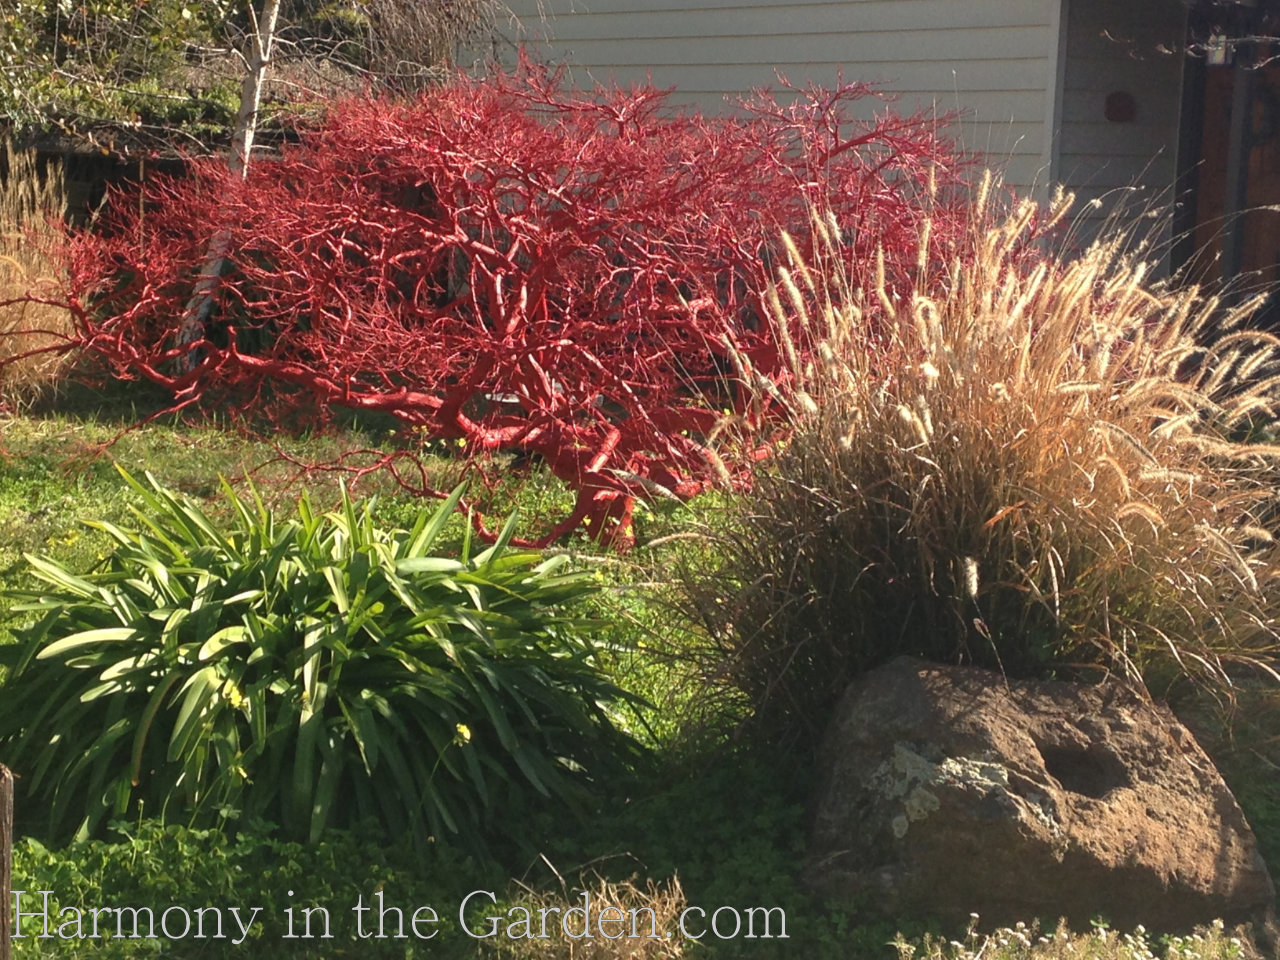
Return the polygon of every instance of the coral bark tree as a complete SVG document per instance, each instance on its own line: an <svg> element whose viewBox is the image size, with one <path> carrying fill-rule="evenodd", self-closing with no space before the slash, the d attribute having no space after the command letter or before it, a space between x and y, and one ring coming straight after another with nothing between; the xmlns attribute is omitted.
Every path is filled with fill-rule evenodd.
<svg viewBox="0 0 1280 960"><path fill-rule="evenodd" d="M885 271L888 289L906 288L925 260L954 256L967 212L956 187L962 162L933 117L894 115L859 85L789 91L789 102L759 94L743 111L717 118L677 110L654 88L567 90L559 76L526 64L515 73L455 81L408 104L358 99L337 104L280 156L254 164L243 181L216 162L196 162L188 179L151 183L143 197L117 197L101 230L76 236L69 247L70 304L77 317L76 347L102 359L117 376L147 380L170 391L175 407L238 409L279 424L321 425L337 408L385 412L425 440L447 441L474 457L502 450L539 456L577 496L568 515L550 519L534 539L545 544L580 526L608 542L627 543L635 498L669 494L683 499L742 469L744 459L713 451L710 440L725 414L760 425L732 384L745 378L785 389L792 338L770 325L765 304L783 229L804 237L813 209L830 209L844 230L840 245L855 274ZM202 339L182 344L176 333L207 256L208 237L227 230L230 270L220 280Z"/></svg>

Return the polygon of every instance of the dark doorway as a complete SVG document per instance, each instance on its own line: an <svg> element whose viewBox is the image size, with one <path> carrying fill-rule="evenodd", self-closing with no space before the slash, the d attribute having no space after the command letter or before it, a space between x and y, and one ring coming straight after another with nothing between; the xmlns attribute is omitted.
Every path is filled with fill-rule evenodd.
<svg viewBox="0 0 1280 960"><path fill-rule="evenodd" d="M1232 2L1199 2L1189 17L1188 62L1185 72L1179 155L1179 210L1175 230L1180 238L1174 249L1174 264L1190 280L1215 289L1232 280L1236 295L1280 280L1280 18L1271 5L1255 6Z"/></svg>

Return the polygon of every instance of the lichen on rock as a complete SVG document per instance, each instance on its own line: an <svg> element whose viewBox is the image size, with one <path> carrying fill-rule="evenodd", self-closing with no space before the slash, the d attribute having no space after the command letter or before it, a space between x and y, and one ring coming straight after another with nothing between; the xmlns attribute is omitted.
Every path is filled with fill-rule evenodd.
<svg viewBox="0 0 1280 960"><path fill-rule="evenodd" d="M876 900L887 915L917 912L964 922L974 909L994 923L1042 914L1085 925L1099 913L1121 927L1140 923L1174 932L1224 916L1229 922L1269 921L1275 894L1252 832L1225 784L1187 730L1168 712L1119 684L1088 685L1051 681L1011 681L990 671L938 666L902 657L853 683L837 711L822 751L823 778L810 831L809 883L835 905Z"/></svg>

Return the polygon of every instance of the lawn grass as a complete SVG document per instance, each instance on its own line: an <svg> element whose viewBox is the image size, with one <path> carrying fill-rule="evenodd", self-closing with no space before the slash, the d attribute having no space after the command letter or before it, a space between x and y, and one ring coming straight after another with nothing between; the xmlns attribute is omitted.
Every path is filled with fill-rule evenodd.
<svg viewBox="0 0 1280 960"><path fill-rule="evenodd" d="M336 505L344 475L339 471L307 467L331 464L354 451L370 451L352 463L368 462L394 449L389 443L357 430L339 430L315 436L255 438L210 423L202 426L163 421L128 430L110 408L83 414L15 414L0 422L0 569L7 570L26 552L46 552L71 564L95 562L90 540L80 542L77 520L88 517L118 521L128 518L128 507L136 501L113 464L134 472L149 471L168 487L197 500L215 516L230 516L220 497L220 477L244 491L251 485L270 507L287 511L304 492L324 509ZM403 494L389 474L381 471L359 479L351 490L357 497L378 496L378 519L386 523L403 523L430 504ZM547 495L534 475L521 487L510 480L491 497L497 511L528 507L520 498L534 502ZM427 455L422 458L435 483L447 490L463 476L460 461Z"/></svg>

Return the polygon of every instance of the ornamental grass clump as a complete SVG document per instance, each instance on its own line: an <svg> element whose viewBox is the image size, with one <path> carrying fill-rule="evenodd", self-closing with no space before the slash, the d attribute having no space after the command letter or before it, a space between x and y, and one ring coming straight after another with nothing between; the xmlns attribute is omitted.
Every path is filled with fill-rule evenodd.
<svg viewBox="0 0 1280 960"><path fill-rule="evenodd" d="M766 398L789 409L790 439L758 474L753 494L731 509L715 580L693 577L694 607L708 628L712 665L755 704L764 729L783 734L818 730L849 678L899 654L988 666L1014 676L1126 674L1164 692L1177 676L1215 681L1229 688L1246 666L1269 669L1276 644L1275 446L1269 440L1280 382L1280 338L1246 327L1254 303L1235 306L1151 279L1148 264L1121 253L1122 238L1101 241L1076 261L1026 257L1026 240L1038 214L1029 202L1005 217L993 214L988 182L977 192L966 249L948 260L921 257L913 283L896 286L882 274L850 275L834 251L841 224L816 217L819 257L804 259L793 242L770 301L770 317L792 360L789 389ZM1064 199L1040 223L1051 223L1066 212Z"/></svg>
<svg viewBox="0 0 1280 960"><path fill-rule="evenodd" d="M52 164L42 175L32 150L19 151L7 140L0 142L0 401L25 402L55 383L66 366L65 346L71 334L71 313L47 301L59 269L50 253L58 233L49 220L61 217L68 204L60 171Z"/></svg>
<svg viewBox="0 0 1280 960"><path fill-rule="evenodd" d="M593 624L576 616L571 606L597 588L593 575L566 569L566 559L507 547L515 523L507 523L495 544L479 552L439 550L437 543L461 496L461 488L408 529L382 529L345 497L335 513L317 514L304 496L293 518L284 519L224 488L236 521L225 528L211 521L192 501L124 475L144 503L133 531L105 522L90 523L115 542L101 568L79 576L46 559L27 557L40 588L20 594L16 610L35 616L0 653L8 672L0 691L0 754L21 777L21 808L52 838L91 833L107 819L151 815L196 826L216 824L232 813L280 824L287 835L316 841L328 827L354 827L373 821L398 842L456 838L480 847L539 798L578 803L603 778L637 756L635 743L617 724L614 709L630 699L599 670Z"/></svg>

